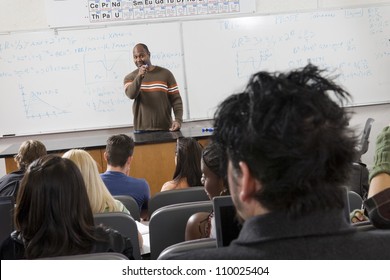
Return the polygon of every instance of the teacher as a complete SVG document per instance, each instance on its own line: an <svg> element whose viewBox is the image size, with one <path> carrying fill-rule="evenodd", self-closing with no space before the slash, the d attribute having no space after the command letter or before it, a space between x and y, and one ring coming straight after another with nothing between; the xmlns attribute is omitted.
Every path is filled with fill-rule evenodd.
<svg viewBox="0 0 390 280"><path fill-rule="evenodd" d="M183 106L177 83L175 77L169 70L159 66L153 65L150 60L150 53L148 48L145 44L139 43L133 49L133 59L137 69L124 77L124 86L126 95L133 100L134 128L135 132L154 131L175 131L180 130L183 116ZM173 121L172 117L172 108L175 118Z"/></svg>

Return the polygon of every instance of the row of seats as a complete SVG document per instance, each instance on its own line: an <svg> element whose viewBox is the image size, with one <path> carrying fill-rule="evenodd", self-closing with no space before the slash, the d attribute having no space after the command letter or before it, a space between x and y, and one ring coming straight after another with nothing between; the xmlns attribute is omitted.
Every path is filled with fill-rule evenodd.
<svg viewBox="0 0 390 280"><path fill-rule="evenodd" d="M203 187L192 187L186 189L174 190L156 193L149 201L148 206L148 217L151 217L156 210L164 206L180 203L199 201L205 201L209 199ZM130 212L132 216L136 221L140 221L140 211L137 202L131 196L123 195L117 195L113 197L122 202L124 205Z"/></svg>
<svg viewBox="0 0 390 280"><path fill-rule="evenodd" d="M211 212L213 207L212 202L208 199L207 201L203 201L182 203L165 206L160 208L154 212L150 219L149 224L150 247L151 251L150 258L153 260L157 259L160 254L163 250L171 245L184 241L185 241L185 230L187 222L190 216L198 212Z"/></svg>
<svg viewBox="0 0 390 280"><path fill-rule="evenodd" d="M158 259L161 253L167 248L185 240L185 227L189 217L196 212L208 212L212 210L212 203L208 198L202 197L201 193L205 194L203 187L198 187L185 190L171 191L159 193L154 197L158 197L158 205L152 203L153 208L151 214L149 225L150 246L151 250L150 259ZM100 213L94 215L95 223L104 225L117 230L123 235L132 238L135 259L141 259L141 255L137 235L137 226L135 220L140 220L139 215L139 211L136 201L131 197L119 196L115 198L121 200L130 211L134 217L124 213ZM14 203L12 199L4 197L0 197L0 241L4 240L9 235L13 228L12 213ZM352 210L361 207L362 201L361 197L356 193L348 191L348 199L349 205L348 210ZM186 197L187 193L189 202L179 203L182 198L179 193ZM206 243L205 246L214 246L213 242ZM188 242L189 248L195 244ZM169 196L170 192L174 195Z"/></svg>
<svg viewBox="0 0 390 280"><path fill-rule="evenodd" d="M150 231L150 245L153 249L152 258L156 259L159 253L166 247L178 242L184 241L184 235L185 225L190 215L203 209L211 210L211 204L205 192L203 187L194 187L183 190L175 190L158 193L150 199L149 210L150 216L154 216ZM133 245L135 259L141 259L137 234L137 226L135 221L140 221L140 211L137 202L130 196L120 195L122 196L114 196L114 198L121 201L130 212L131 216L124 213L100 213L94 215L95 224L102 224L117 230L123 235L131 238ZM0 197L0 242L7 238L14 229L12 215L14 204L12 197ZM175 221L169 218L170 215L177 216L177 212L170 210L167 216L164 211L154 214L158 209L168 205L184 202L189 203L195 201L205 201L207 206L204 208L200 206L197 208L192 208L188 205L191 210L183 210L180 220L180 230L175 230ZM161 240L160 236L165 236L170 234L170 238ZM166 228L169 231L165 232Z"/></svg>

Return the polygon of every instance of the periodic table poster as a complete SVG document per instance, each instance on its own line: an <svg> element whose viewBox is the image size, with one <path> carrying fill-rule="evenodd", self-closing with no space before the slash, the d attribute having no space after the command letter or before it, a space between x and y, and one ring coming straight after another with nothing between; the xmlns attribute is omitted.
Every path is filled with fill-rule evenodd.
<svg viewBox="0 0 390 280"><path fill-rule="evenodd" d="M255 12L255 0L86 0L82 1L78 0L46 0L46 10L49 27L53 28L116 23L125 22L132 22L152 20L164 20L181 19L197 17L209 17L221 15L229 15Z"/></svg>

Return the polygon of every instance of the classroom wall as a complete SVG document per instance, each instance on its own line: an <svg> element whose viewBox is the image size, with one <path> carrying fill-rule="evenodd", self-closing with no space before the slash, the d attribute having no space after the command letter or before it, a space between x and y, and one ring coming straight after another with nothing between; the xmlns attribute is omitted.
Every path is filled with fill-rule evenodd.
<svg viewBox="0 0 390 280"><path fill-rule="evenodd" d="M9 2L0 9L0 32L38 30L43 30L47 29L47 20L45 8L45 0L15 0ZM292 12L311 11L320 10L328 8L334 8L349 7L365 5L369 6L377 4L389 4L390 0L375 1L369 0L303 0L299 1L293 0L256 0L256 6L257 14L276 14ZM353 116L351 120L351 125L360 131L362 130L366 120L371 117L375 119L370 136L370 145L369 150L363 157L363 161L371 167L373 159L373 150L376 136L383 127L390 124L390 104L383 104L381 105L376 105L356 107L350 108L353 112ZM116 133L124 133L128 132L128 128L110 129L82 132L45 135L38 135L33 138L44 140L80 136L110 135ZM20 143L29 137L15 137L0 140L0 151L15 143ZM0 176L5 175L5 164L3 159L0 159Z"/></svg>

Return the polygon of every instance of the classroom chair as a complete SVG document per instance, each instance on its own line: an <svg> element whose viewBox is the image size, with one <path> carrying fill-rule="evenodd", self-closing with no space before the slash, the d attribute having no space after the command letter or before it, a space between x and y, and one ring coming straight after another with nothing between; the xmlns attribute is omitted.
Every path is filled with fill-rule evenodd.
<svg viewBox="0 0 390 280"><path fill-rule="evenodd" d="M114 252L104 252L100 253L80 254L76 255L62 256L43 258L40 258L40 260L128 260L128 258L124 255L120 253Z"/></svg>
<svg viewBox="0 0 390 280"><path fill-rule="evenodd" d="M348 197L349 213L356 209L360 209L362 208L363 200L361 196L357 193L349 190L348 193Z"/></svg>
<svg viewBox="0 0 390 280"><path fill-rule="evenodd" d="M122 202L124 205L129 211L134 220L139 221L140 221L140 210L138 204L132 196L126 195L114 195L113 197L118 200Z"/></svg>
<svg viewBox="0 0 390 280"><path fill-rule="evenodd" d="M180 242L185 241L185 230L187 222L191 215L198 212L211 212L213 208L211 200L199 201L175 204L162 207L155 211L151 217L149 223L150 247L151 252L150 257L153 260L157 259L162 251L169 246Z"/></svg>
<svg viewBox="0 0 390 280"><path fill-rule="evenodd" d="M110 212L108 213L100 213L94 214L94 220L96 226L102 224L107 227L111 228L118 231L124 236L130 238L133 246L133 253L134 259L141 259L141 253L139 247L138 235L138 231L136 223L134 219L128 214L121 212Z"/></svg>
<svg viewBox="0 0 390 280"><path fill-rule="evenodd" d="M366 121L365 126L361 134L360 141L356 147L357 153L357 159L353 162L352 167L350 178L347 184L348 190L353 191L360 195L363 199L367 198L368 191L369 187L369 171L366 164L362 162L362 155L368 151L369 145L369 137L374 119L368 118Z"/></svg>
<svg viewBox="0 0 390 280"><path fill-rule="evenodd" d="M158 258L158 260L163 260L168 258L166 257L172 256L176 254L189 251L198 249L215 248L217 247L217 244L216 239L210 238L201 238L203 239L198 239L185 241L175 244L172 245L164 249L160 254Z"/></svg>
<svg viewBox="0 0 390 280"><path fill-rule="evenodd" d="M191 187L184 189L166 191L157 193L149 199L148 208L148 214L149 218L152 216L153 212L162 207L168 205L180 203L200 201L204 201L209 200L209 198L206 193L203 186L202 187Z"/></svg>

